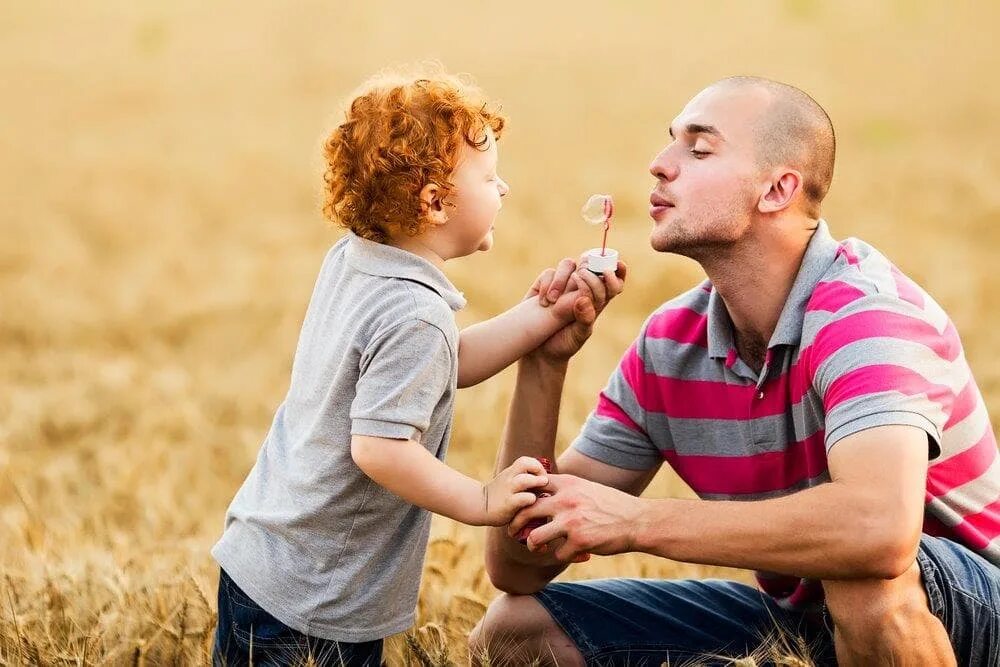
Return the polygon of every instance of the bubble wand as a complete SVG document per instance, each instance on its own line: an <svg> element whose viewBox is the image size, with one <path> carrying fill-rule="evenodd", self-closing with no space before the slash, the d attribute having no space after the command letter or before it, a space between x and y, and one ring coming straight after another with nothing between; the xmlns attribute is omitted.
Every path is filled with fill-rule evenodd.
<svg viewBox="0 0 1000 667"><path fill-rule="evenodd" d="M613 271L617 270L618 256L618 251L607 248L607 238L611 225L611 221L614 211L614 205L611 195L595 194L590 197L581 211L582 218L591 225L603 225L602 247L589 250L585 254L589 271L599 275L609 270Z"/></svg>

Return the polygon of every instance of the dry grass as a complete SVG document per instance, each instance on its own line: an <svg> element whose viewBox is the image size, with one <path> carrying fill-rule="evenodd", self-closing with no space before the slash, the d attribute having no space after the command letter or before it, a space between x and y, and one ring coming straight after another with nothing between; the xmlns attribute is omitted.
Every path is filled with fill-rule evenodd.
<svg viewBox="0 0 1000 667"><path fill-rule="evenodd" d="M436 1L367 8L368 3L153 3L5 3L0 10L0 78L5 84L0 150L0 532L0 664L180 664L204 662L211 633L217 572L207 553L220 530L224 509L249 467L287 383L296 334L322 255L335 237L318 215L318 141L343 96L370 72L391 63L437 56L451 69L472 72L513 118L501 148L501 170L514 189L500 218L495 252L456 263L451 276L470 299L463 325L494 314L516 300L540 268L593 245L592 230L578 221L578 207L592 191L612 191L621 206L613 242L633 268L630 285L571 369L559 439L565 446L587 414L602 383L648 311L699 278L699 268L679 258L655 256L646 245L647 162L665 140L665 126L688 98L713 78L735 73L759 73L801 84L829 108L839 130L842 150L826 214L838 236L860 235L880 247L938 299L955 319L995 422L1000 410L1000 366L994 353L1000 314L994 254L1000 235L1000 130L994 120L1000 94L990 82L1000 65L992 29L1000 18L998 5L845 2L835 8L807 0L719 4L518 2L469 8ZM463 662L465 634L495 593L481 571L483 532L438 520L425 574L416 630L388 645L393 664ZM449 462L474 476L488 474L513 378L507 373L461 395ZM575 566L565 576L706 576L712 569L629 556ZM688 493L664 472L649 494Z"/></svg>

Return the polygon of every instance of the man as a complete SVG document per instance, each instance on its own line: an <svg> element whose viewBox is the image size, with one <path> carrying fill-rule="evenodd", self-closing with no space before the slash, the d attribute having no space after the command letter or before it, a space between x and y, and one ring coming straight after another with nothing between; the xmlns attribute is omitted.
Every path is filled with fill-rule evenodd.
<svg viewBox="0 0 1000 667"><path fill-rule="evenodd" d="M835 139L828 115L799 89L763 79L740 77L719 81L697 95L670 124L671 141L650 164L657 183L651 197L652 248L688 256L700 262L709 280L653 312L612 377L576 441L559 458L545 496L519 514L507 529L493 529L488 538L486 570L504 594L495 600L469 639L474 661L487 652L493 664L651 664L747 654L776 623L801 634L812 646L816 662L846 665L1000 665L1000 462L988 415L953 326L937 304L872 247L858 240L834 241L819 213L833 174ZM572 345L551 345L522 360L498 464L504 466L520 455L553 456L559 398ZM611 580L549 584L571 561L632 551L683 561L756 570L761 590L730 581ZM664 460L700 495L700 500L638 498ZM541 280L541 292L563 290L571 266L564 264ZM510 538L532 519L552 519L531 532L527 547Z"/></svg>

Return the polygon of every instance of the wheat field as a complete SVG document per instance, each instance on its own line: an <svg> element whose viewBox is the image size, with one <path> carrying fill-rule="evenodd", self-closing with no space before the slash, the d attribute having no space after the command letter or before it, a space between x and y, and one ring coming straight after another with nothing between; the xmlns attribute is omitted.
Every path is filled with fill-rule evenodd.
<svg viewBox="0 0 1000 667"><path fill-rule="evenodd" d="M859 236L879 247L944 306L956 323L995 424L1000 423L1000 363L988 347L1000 343L1000 292L994 255L1000 241L1000 93L994 83L1000 60L993 29L1000 21L997 3L843 2L834 7L807 0L704 3L631 2L379 3L184 2L0 3L0 76L3 92L0 159L0 664L204 664L209 658L218 571L207 552L220 532L225 508L248 470L287 385L298 330L322 257L341 232L326 226L319 212L320 139L336 120L345 95L370 74L386 66L438 58L449 70L471 73L511 118L500 147L500 171L513 189L498 220L495 250L453 263L449 275L469 300L461 326L492 316L518 300L540 269L595 245L594 229L579 221L579 207L592 192L613 192L619 210L611 240L631 267L628 285L570 368L558 442L566 447L646 314L702 277L698 265L673 256L657 256L647 245L648 162L665 142L668 122L701 87L724 75L757 73L801 86L828 108L839 133L838 166L825 214L836 237ZM387 645L390 665L465 663L465 636L496 592L482 572L483 531L435 518L415 629ZM448 463L476 477L489 476L514 376L509 371L460 395ZM748 576L740 572L627 555L571 567L563 578ZM647 495L690 494L670 472L662 472Z"/></svg>

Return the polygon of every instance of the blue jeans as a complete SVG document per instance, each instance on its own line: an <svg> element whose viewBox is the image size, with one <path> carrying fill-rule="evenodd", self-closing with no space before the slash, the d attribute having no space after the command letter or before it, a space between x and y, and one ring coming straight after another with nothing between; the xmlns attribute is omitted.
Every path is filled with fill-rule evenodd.
<svg viewBox="0 0 1000 667"><path fill-rule="evenodd" d="M308 657L312 656L313 664L340 667L378 667L381 663L383 643L382 639L360 643L349 643L332 641L306 635L285 625L266 612L235 584L224 570L220 570L218 605L218 622L213 649L213 667L250 665L261 666L305 664Z"/></svg>
<svg viewBox="0 0 1000 667"><path fill-rule="evenodd" d="M581 652L588 665L638 665L683 664L688 661L712 665L729 665L725 657L740 657L750 654L776 626L803 639L817 665L836 665L831 623L825 614L807 614L784 611L771 598L752 587L726 580L661 580L607 579L603 580L551 584L534 595ZM923 536L917 558L931 611L943 622L956 654L958 666L1000 666L1000 568L950 540Z"/></svg>

